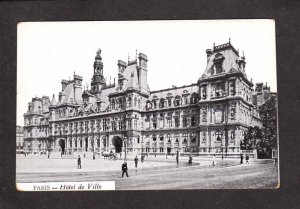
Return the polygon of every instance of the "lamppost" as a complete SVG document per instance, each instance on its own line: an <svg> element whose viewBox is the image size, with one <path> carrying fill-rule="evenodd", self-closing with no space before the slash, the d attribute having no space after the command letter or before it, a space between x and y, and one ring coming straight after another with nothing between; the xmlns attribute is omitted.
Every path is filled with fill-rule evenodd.
<svg viewBox="0 0 300 209"><path fill-rule="evenodd" d="M127 153L126 155L127 152L126 151L127 145L126 147L127 143L127 138L128 137L124 136L124 144L125 152L125 156L124 160L128 159L127 158Z"/></svg>
<svg viewBox="0 0 300 209"><path fill-rule="evenodd" d="M228 126L227 128L228 124L228 102L226 102L226 104L225 109L226 107L225 116L225 156L227 159L227 155L228 139Z"/></svg>
<svg viewBox="0 0 300 209"><path fill-rule="evenodd" d="M106 152L108 152L108 148L109 138L109 133L110 127L109 122L110 121L106 120L106 129L107 133L106 144Z"/></svg>

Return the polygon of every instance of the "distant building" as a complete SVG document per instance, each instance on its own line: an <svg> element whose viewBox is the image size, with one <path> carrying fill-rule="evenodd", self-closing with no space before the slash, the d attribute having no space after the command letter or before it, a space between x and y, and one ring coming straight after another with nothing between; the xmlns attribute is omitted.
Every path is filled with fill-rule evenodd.
<svg viewBox="0 0 300 209"><path fill-rule="evenodd" d="M23 150L24 140L24 131L22 126L16 126L16 149L19 150Z"/></svg>
<svg viewBox="0 0 300 209"><path fill-rule="evenodd" d="M270 90L259 84L253 89L254 84L247 78L245 68L246 64L244 55L240 56L238 51L229 42L206 50L207 56L207 66L202 76L199 71L199 79L194 83L179 87L173 86L169 88L156 91L150 91L147 81L148 66L147 68L148 57L141 52L135 60L126 62L119 60L117 64L118 68L118 81L108 82L103 75L103 64L100 50L97 51L93 67L94 73L91 82L91 87L82 89L82 77L74 74L73 80L61 80L62 90L58 95L58 102L53 94L52 102L47 96L33 98L29 104L28 111L24 114L25 130L25 149L31 152L47 151L64 152L64 153L101 151L128 152L158 154L169 154L179 152L190 152L201 155L220 154L225 152L229 155L240 155L240 142L249 126L261 125L257 107L263 103Z"/></svg>

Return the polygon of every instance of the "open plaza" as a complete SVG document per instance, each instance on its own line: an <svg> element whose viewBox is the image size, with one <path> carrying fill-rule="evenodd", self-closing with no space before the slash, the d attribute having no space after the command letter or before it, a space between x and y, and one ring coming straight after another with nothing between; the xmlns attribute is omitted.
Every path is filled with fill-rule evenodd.
<svg viewBox="0 0 300 209"><path fill-rule="evenodd" d="M194 157L192 164L188 163L188 157L180 157L178 165L175 156L158 156L156 157L152 156L146 157L142 164L138 155L139 161L136 169L133 158L136 156L128 156L127 159L129 177L122 178L121 166L125 158L114 160L105 160L102 156L98 156L94 159L90 156L82 157L82 168L77 170L77 160L76 156L72 157L51 156L48 160L47 156L26 156L17 156L17 170L16 179L17 183L34 182L56 182L109 181L115 181L116 189L121 190L138 190L161 189L232 189L269 188L275 188L279 186L278 173L278 169L273 160L266 160L250 159L248 164L244 163L240 164L240 158L219 158L215 159L215 166L212 165L213 157Z"/></svg>

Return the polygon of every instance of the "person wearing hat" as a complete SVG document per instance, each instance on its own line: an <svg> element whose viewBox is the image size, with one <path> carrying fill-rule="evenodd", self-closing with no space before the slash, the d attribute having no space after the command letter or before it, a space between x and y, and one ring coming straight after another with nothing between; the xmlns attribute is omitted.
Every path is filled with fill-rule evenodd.
<svg viewBox="0 0 300 209"><path fill-rule="evenodd" d="M129 177L128 174L128 169L126 160L125 160L121 167L122 167L122 179L124 175L124 173L126 173L126 176Z"/></svg>

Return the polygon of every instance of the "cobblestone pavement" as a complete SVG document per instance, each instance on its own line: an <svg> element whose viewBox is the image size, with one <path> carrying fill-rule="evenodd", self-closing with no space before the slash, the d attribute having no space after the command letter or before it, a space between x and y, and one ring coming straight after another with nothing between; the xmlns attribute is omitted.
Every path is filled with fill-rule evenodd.
<svg viewBox="0 0 300 209"><path fill-rule="evenodd" d="M87 160L82 161L90 166L94 163L102 163L104 170L88 169L84 171L79 169L74 172L68 168L71 159L64 159L66 170L58 172L48 172L41 170L41 171L17 173L16 178L17 182L37 182L66 181L99 181L112 180L116 182L116 190L130 190L134 189L141 190L151 190L160 189L164 190L175 189L244 189L267 188L275 188L279 185L277 168L272 161L264 160L254 160L247 164L240 165L238 159L233 159L217 160L217 166L213 167L211 164L211 159L195 159L192 165L187 164L185 158L182 158L178 166L173 159L166 159L160 158L154 159L152 158L147 160L149 162L139 163L138 168L134 168L133 162L129 159L129 178L121 178L121 172L120 168L122 161L116 161L112 164L108 161ZM39 163L47 161L46 158ZM109 164L112 166L107 166Z"/></svg>

